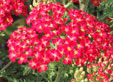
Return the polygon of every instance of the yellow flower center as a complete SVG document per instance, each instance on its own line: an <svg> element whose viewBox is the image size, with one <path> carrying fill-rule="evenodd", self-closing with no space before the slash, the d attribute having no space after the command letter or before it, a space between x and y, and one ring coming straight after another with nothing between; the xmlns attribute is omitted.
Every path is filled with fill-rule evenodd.
<svg viewBox="0 0 113 82"><path fill-rule="evenodd" d="M71 48L69 47L67 47L68 51L71 51Z"/></svg>

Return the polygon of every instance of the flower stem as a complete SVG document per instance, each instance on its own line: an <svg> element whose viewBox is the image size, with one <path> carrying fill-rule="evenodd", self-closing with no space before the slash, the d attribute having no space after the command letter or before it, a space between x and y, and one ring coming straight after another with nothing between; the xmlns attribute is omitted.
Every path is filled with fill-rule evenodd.
<svg viewBox="0 0 113 82"><path fill-rule="evenodd" d="M58 68L57 76L54 82L59 82L60 80L61 72L61 70L62 72L61 67Z"/></svg>
<svg viewBox="0 0 113 82"><path fill-rule="evenodd" d="M70 6L71 4L72 6L72 1L70 1L70 2L63 6L67 7L66 8Z"/></svg>
<svg viewBox="0 0 113 82"><path fill-rule="evenodd" d="M65 4L65 0L63 0L62 4L63 3L64 6Z"/></svg>
<svg viewBox="0 0 113 82"><path fill-rule="evenodd" d="M62 71L62 63L59 63L58 68L58 70L56 78L54 82L59 82L60 80L61 75Z"/></svg>
<svg viewBox="0 0 113 82"><path fill-rule="evenodd" d="M89 0L79 0L80 10L86 11L88 3L89 3Z"/></svg>
<svg viewBox="0 0 113 82"><path fill-rule="evenodd" d="M0 71L0 74L2 72L9 67L12 63L11 61L3 67Z"/></svg>

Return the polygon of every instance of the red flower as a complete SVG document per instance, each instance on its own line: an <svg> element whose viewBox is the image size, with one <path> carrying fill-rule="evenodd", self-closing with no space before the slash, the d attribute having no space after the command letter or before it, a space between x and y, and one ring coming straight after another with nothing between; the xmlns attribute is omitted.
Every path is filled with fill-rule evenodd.
<svg viewBox="0 0 113 82"><path fill-rule="evenodd" d="M31 67L33 69L37 69L38 65L37 60L33 59L34 60L29 60L29 67Z"/></svg>
<svg viewBox="0 0 113 82"><path fill-rule="evenodd" d="M48 68L46 64L40 64L38 68L38 72L42 72L47 70Z"/></svg>
<svg viewBox="0 0 113 82"><path fill-rule="evenodd" d="M23 53L22 55L24 56L19 56L18 64L19 62L19 64L26 63L27 63L27 60L28 62L26 55L25 57Z"/></svg>
<svg viewBox="0 0 113 82"><path fill-rule="evenodd" d="M72 59L69 55L66 57L65 58L63 61L64 64L72 64Z"/></svg>
<svg viewBox="0 0 113 82"><path fill-rule="evenodd" d="M70 0L76 3L79 3L79 0Z"/></svg>
<svg viewBox="0 0 113 82"><path fill-rule="evenodd" d="M95 7L100 5L100 1L102 0L91 0L91 2Z"/></svg>

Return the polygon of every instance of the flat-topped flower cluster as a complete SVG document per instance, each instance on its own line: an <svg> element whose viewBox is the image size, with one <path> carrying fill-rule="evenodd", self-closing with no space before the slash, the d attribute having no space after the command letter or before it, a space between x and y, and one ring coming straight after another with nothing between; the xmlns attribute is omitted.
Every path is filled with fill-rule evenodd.
<svg viewBox="0 0 113 82"><path fill-rule="evenodd" d="M55 61L57 62L61 60L62 59L63 64L72 64L72 60L74 60L75 64L83 66L86 62L87 61L91 63L95 61L98 57L104 56L108 58L113 54L113 50L112 43L113 39L111 34L110 33L110 27L104 23L97 20L96 17L92 16L89 14L80 10L76 10L72 9L69 10L59 3L54 4L50 3L48 4L41 4L37 7L34 7L30 13L26 20L28 25L31 25L31 28L26 27L20 28L16 30L10 35L10 39L8 41L9 53L9 57L12 62L15 62L17 59L19 64L26 63L30 64L28 65L33 69L37 69L39 73L40 72L45 71L48 69L47 65L51 62ZM64 16L68 15L67 16L67 17ZM103 55L100 54L103 53Z"/></svg>

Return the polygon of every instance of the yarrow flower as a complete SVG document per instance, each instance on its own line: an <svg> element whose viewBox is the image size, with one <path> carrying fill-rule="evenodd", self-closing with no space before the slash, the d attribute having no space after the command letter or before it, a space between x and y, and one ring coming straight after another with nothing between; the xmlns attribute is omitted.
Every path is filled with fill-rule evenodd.
<svg viewBox="0 0 113 82"><path fill-rule="evenodd" d="M100 6L100 2L104 1L108 1L106 0L90 0L91 3L96 7ZM76 3L79 3L79 0L70 0Z"/></svg>
<svg viewBox="0 0 113 82"><path fill-rule="evenodd" d="M26 27L20 28L15 31L10 35L10 39L8 40L9 54L9 60L10 58L13 63L17 59L19 64L26 63L28 62L30 67L33 69L37 69L39 73L40 72L48 70L47 66L49 63L54 61L57 62L61 59L63 59L62 63L67 64L72 64L72 60L74 60L76 65L80 65L83 66L86 62L87 61L91 63L97 59L99 57L101 57L101 52L103 52L107 58L113 53L112 51L112 47L111 47L113 39L111 36L110 32L110 27L104 23L99 21L94 17L80 10L76 10L72 9L69 10L59 3L53 4L54 3L51 3L47 4L41 4L37 7L34 7L30 13L26 20L28 25L32 24L31 25L31 29ZM68 19L63 16L68 13ZM69 21L71 22L66 22Z"/></svg>
<svg viewBox="0 0 113 82"><path fill-rule="evenodd" d="M38 36L36 33L36 32L29 28L24 27L19 29L18 29L13 32L10 36L10 39L8 40L9 54L9 58L10 58L12 62L16 62L15 61L18 57L20 59L19 62L21 65L25 60L25 64L26 62L27 64L26 57L28 57L32 56L32 52L33 52L32 48L37 44L39 43L38 38L37 40Z"/></svg>
<svg viewBox="0 0 113 82"><path fill-rule="evenodd" d="M27 14L27 7L28 6L24 5L24 2L27 0L1 0L0 3L0 30L5 30L6 27L12 24L13 20L12 16L10 15L15 14L17 17L17 15L22 14L24 16L28 15Z"/></svg>

